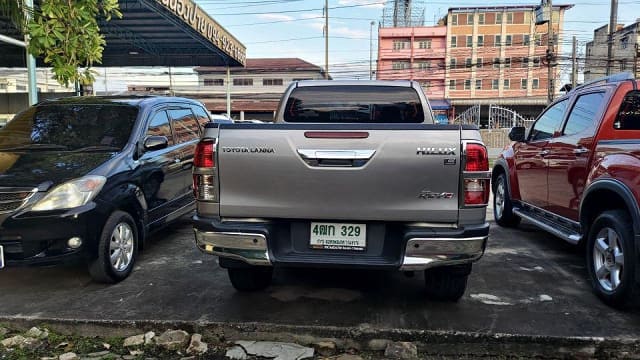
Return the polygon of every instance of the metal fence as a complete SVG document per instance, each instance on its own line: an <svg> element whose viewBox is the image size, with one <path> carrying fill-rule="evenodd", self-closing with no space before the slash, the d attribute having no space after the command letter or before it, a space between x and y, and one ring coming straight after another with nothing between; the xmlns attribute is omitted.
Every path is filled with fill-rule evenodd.
<svg viewBox="0 0 640 360"><path fill-rule="evenodd" d="M488 124L490 129L499 129L510 128L516 126L523 126L528 128L536 119L530 118L525 118L515 111L510 109L494 105L490 105L489 110L489 119Z"/></svg>
<svg viewBox="0 0 640 360"><path fill-rule="evenodd" d="M459 114L454 120L454 124L471 124L480 127L480 106L481 105L477 104Z"/></svg>

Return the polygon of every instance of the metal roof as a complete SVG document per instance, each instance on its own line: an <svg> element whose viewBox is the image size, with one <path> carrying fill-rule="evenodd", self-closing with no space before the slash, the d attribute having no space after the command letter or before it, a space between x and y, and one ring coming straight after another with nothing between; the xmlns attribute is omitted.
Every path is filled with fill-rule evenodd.
<svg viewBox="0 0 640 360"><path fill-rule="evenodd" d="M191 0L120 0L119 5L123 15L122 19L114 18L108 22L100 20L99 25L106 41L106 46L103 53L103 62L94 66L106 67L141 66L243 66L246 60L246 47L222 27ZM19 47L0 42L0 67L26 67L24 49ZM0 18L0 34L22 40L22 36L6 19ZM45 66L39 58L37 66Z"/></svg>

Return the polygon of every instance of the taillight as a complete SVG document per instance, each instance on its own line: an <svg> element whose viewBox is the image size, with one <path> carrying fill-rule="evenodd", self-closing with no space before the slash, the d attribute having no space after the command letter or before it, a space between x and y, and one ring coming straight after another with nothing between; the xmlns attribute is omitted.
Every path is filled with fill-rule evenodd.
<svg viewBox="0 0 640 360"><path fill-rule="evenodd" d="M464 202L465 206L484 206L488 203L490 190L490 183L489 162L487 149L484 145L477 143L466 143L465 148L465 166L463 175L464 197Z"/></svg>
<svg viewBox="0 0 640 360"><path fill-rule="evenodd" d="M194 155L193 182L193 187L194 195L197 200L210 201L217 201L216 177L215 158L216 141L212 139L204 139L197 144Z"/></svg>
<svg viewBox="0 0 640 360"><path fill-rule="evenodd" d="M194 159L194 166L202 168L211 168L215 167L215 161L214 157L215 153L215 141L212 139L206 139L199 142L195 150Z"/></svg>
<svg viewBox="0 0 640 360"><path fill-rule="evenodd" d="M483 145L475 143L467 143L466 148L466 158L465 171L489 171L489 162L487 148Z"/></svg>

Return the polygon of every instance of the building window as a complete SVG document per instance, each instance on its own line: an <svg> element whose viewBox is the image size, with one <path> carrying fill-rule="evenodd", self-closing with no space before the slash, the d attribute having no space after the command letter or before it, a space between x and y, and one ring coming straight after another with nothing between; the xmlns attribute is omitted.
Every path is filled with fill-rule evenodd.
<svg viewBox="0 0 640 360"><path fill-rule="evenodd" d="M530 34L524 34L523 37L523 45L528 46L530 45Z"/></svg>
<svg viewBox="0 0 640 360"><path fill-rule="evenodd" d="M432 41L431 39L427 39L425 40L420 40L419 43L419 48L422 49L430 49L431 47Z"/></svg>
<svg viewBox="0 0 640 360"><path fill-rule="evenodd" d="M495 22L495 24L502 24L502 22L503 14L501 13L496 13Z"/></svg>
<svg viewBox="0 0 640 360"><path fill-rule="evenodd" d="M483 47L484 45L484 37L483 35L479 35L477 38L477 46L479 47Z"/></svg>
<svg viewBox="0 0 640 360"><path fill-rule="evenodd" d="M466 79L465 81L464 79L464 89L466 90L470 90L471 88L471 81L470 79Z"/></svg>
<svg viewBox="0 0 640 360"><path fill-rule="evenodd" d="M455 90L456 88L456 80L449 80L449 89L451 90Z"/></svg>
<svg viewBox="0 0 640 360"><path fill-rule="evenodd" d="M538 46L542 46L542 39L540 34L535 34L535 45Z"/></svg>
<svg viewBox="0 0 640 360"><path fill-rule="evenodd" d="M485 24L485 15L484 13L480 13L479 15L478 13L478 24L482 25Z"/></svg>
<svg viewBox="0 0 640 360"><path fill-rule="evenodd" d="M452 36L451 39L451 47L453 48L457 47L457 36Z"/></svg>
<svg viewBox="0 0 640 360"><path fill-rule="evenodd" d="M234 78L233 81L233 85L236 86L253 86L253 79L249 78Z"/></svg>
<svg viewBox="0 0 640 360"><path fill-rule="evenodd" d="M629 41L628 42L629 38L627 37L625 37L621 39L621 48L623 49L627 49Z"/></svg>
<svg viewBox="0 0 640 360"><path fill-rule="evenodd" d="M16 85L16 90L19 91L26 91L27 89L26 85Z"/></svg>
<svg viewBox="0 0 640 360"><path fill-rule="evenodd" d="M393 70L404 70L409 68L409 62L405 61L394 61L393 60L392 65Z"/></svg>
<svg viewBox="0 0 640 360"><path fill-rule="evenodd" d="M263 79L263 86L282 86L283 84L283 79Z"/></svg>
<svg viewBox="0 0 640 360"><path fill-rule="evenodd" d="M499 88L499 80L497 79L493 79L492 82L492 89L494 90L498 90Z"/></svg>
<svg viewBox="0 0 640 360"><path fill-rule="evenodd" d="M466 36L466 47L472 47L473 45L473 37L471 36Z"/></svg>
<svg viewBox="0 0 640 360"><path fill-rule="evenodd" d="M529 58L525 57L522 58L521 67L524 68L528 68L529 62Z"/></svg>
<svg viewBox="0 0 640 360"><path fill-rule="evenodd" d="M505 58L504 61L504 67L506 68L510 68L511 66L511 58Z"/></svg>
<svg viewBox="0 0 640 360"><path fill-rule="evenodd" d="M499 69L500 67L500 58L494 58L493 61L493 68L495 69Z"/></svg>
<svg viewBox="0 0 640 360"><path fill-rule="evenodd" d="M532 79L532 89L538 89L539 87L539 79Z"/></svg>
<svg viewBox="0 0 640 360"><path fill-rule="evenodd" d="M495 35L494 44L494 46L499 47L501 46L501 35Z"/></svg>
<svg viewBox="0 0 640 360"><path fill-rule="evenodd" d="M467 68L471 68L472 64L472 59L470 58L466 58L465 61L465 67Z"/></svg>
<svg viewBox="0 0 640 360"><path fill-rule="evenodd" d="M533 58L533 66L536 67L540 67L540 65L541 61L539 56L537 56Z"/></svg>
<svg viewBox="0 0 640 360"><path fill-rule="evenodd" d="M512 46L512 35L506 35L505 40L505 46Z"/></svg>
<svg viewBox="0 0 640 360"><path fill-rule="evenodd" d="M410 44L408 41L404 40L394 40L393 43L393 50L401 50L410 48Z"/></svg>
<svg viewBox="0 0 640 360"><path fill-rule="evenodd" d="M477 79L475 82L475 89L477 90L481 90L482 88L482 81L481 79Z"/></svg>
<svg viewBox="0 0 640 360"><path fill-rule="evenodd" d="M474 14L467 14L467 25L473 25L474 23Z"/></svg>
<svg viewBox="0 0 640 360"><path fill-rule="evenodd" d="M510 79L504 79L503 82L503 88L506 90L510 89Z"/></svg>
<svg viewBox="0 0 640 360"><path fill-rule="evenodd" d="M506 15L507 20L507 24L513 24L513 13L507 13L507 17Z"/></svg>
<svg viewBox="0 0 640 360"><path fill-rule="evenodd" d="M7 88L7 84L5 83L0 83L0 90L6 90Z"/></svg>
<svg viewBox="0 0 640 360"><path fill-rule="evenodd" d="M419 66L417 66L420 71L425 71L430 69L431 67L431 62L429 61L423 61L416 64Z"/></svg>
<svg viewBox="0 0 640 360"><path fill-rule="evenodd" d="M451 17L451 24L454 25L458 25L458 15L456 14L452 14Z"/></svg>
<svg viewBox="0 0 640 360"><path fill-rule="evenodd" d="M457 66L456 60L455 58L451 58L450 61L450 69L455 69Z"/></svg>
<svg viewBox="0 0 640 360"><path fill-rule="evenodd" d="M482 68L483 64L483 59L481 58L477 58L476 61L476 67L478 68Z"/></svg>
<svg viewBox="0 0 640 360"><path fill-rule="evenodd" d="M521 88L523 89L527 89L528 81L527 79L521 79Z"/></svg>
<svg viewBox="0 0 640 360"><path fill-rule="evenodd" d="M203 81L204 86L224 86L224 79L204 79L204 83Z"/></svg>

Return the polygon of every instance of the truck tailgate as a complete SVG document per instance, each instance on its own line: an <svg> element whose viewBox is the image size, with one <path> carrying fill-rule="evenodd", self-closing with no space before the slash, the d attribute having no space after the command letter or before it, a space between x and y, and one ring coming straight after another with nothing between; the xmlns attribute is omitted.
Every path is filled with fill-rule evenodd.
<svg viewBox="0 0 640 360"><path fill-rule="evenodd" d="M218 146L220 192L220 216L225 217L259 217L264 218L407 221L453 223L458 220L460 169L460 128L452 125L359 125L352 128L331 125L278 124L274 125L234 125L221 127Z"/></svg>

